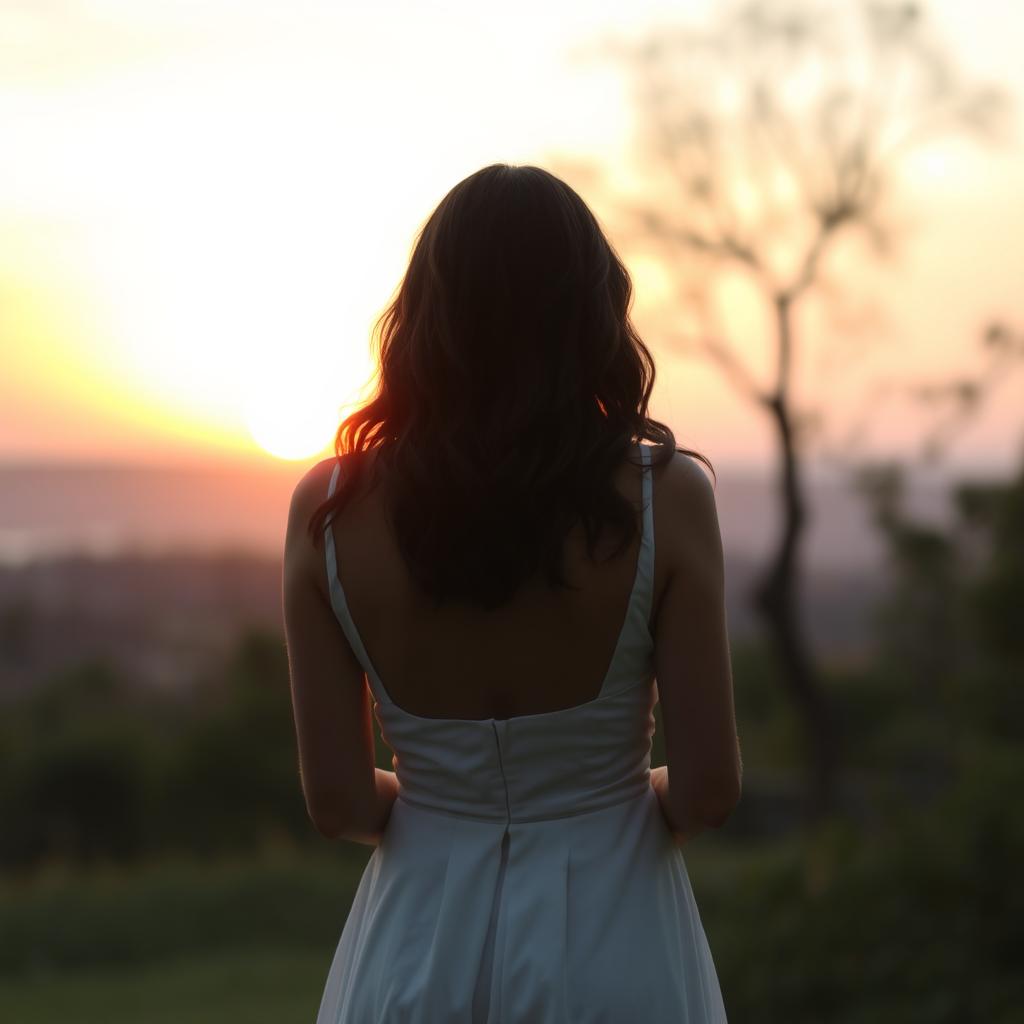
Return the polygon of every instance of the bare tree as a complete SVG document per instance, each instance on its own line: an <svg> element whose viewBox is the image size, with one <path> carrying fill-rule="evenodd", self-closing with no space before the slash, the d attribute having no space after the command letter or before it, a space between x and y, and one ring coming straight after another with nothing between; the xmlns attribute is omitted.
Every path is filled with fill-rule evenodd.
<svg viewBox="0 0 1024 1024"><path fill-rule="evenodd" d="M799 401L793 390L804 321L798 314L810 297L835 298L825 265L840 239L858 232L868 243L869 258L887 253L893 232L888 205L900 164L913 149L949 131L993 130L1002 103L998 91L966 83L932 36L917 4L873 2L846 5L775 0L733 6L705 31L664 26L638 42L610 44L616 58L627 62L636 86L647 187L643 201L627 203L624 236L630 246L652 245L679 289L674 324L665 334L681 350L713 361L737 391L765 413L778 449L777 480L782 526L772 558L751 597L774 642L784 682L804 725L808 771L807 808L814 817L834 807L839 761L839 729L806 638L800 608L800 546L809 515L802 469L815 428L823 422L825 410ZM724 274L737 274L759 300L768 328L770 370L768 382L717 322L713 286Z"/></svg>

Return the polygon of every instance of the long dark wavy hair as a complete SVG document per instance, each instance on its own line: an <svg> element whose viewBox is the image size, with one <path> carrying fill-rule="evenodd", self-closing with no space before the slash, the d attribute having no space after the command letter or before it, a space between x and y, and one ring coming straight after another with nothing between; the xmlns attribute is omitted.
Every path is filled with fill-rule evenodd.
<svg viewBox="0 0 1024 1024"><path fill-rule="evenodd" d="M470 175L450 190L421 228L397 296L374 324L379 374L374 397L342 421L335 439L335 453L344 458L338 491L315 510L309 526L318 544L330 514L339 512L357 491L366 464L362 456L373 448L371 485L384 480L387 514L410 574L435 607L457 602L490 609L500 607L541 570L549 586L571 587L563 575L563 544L572 526L582 521L591 560L604 528L619 536L612 559L629 545L637 531L636 508L615 487L613 475L636 441L653 440L652 463L668 462L676 449L714 467L702 454L676 446L672 429L646 415L655 377L654 359L630 322L631 278L587 205L568 184L539 167L492 164Z"/></svg>

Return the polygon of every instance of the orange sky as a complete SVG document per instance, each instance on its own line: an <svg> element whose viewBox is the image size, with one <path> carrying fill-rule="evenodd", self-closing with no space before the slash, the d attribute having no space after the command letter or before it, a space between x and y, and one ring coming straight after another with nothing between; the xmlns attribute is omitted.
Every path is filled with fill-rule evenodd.
<svg viewBox="0 0 1024 1024"><path fill-rule="evenodd" d="M172 5L108 0L64 4L6 3L0 10L0 127L7 154L0 167L0 460L170 460L260 454L262 446L308 458L370 379L369 328L400 279L413 235L432 207L455 182L485 163L595 159L612 169L623 165L631 145L631 111L625 78L613 67L573 59L578 47L607 31L630 33L680 4L525 3L510 14L469 2L441 6L394 2L360 6L319 3ZM805 394L848 417L879 380L968 366L980 325L996 314L1024 325L1018 270L1024 263L1024 160L1017 111L1011 143L996 151L963 146L927 152L907 168L901 216L908 224L897 262L870 270L850 262L850 291L883 309L884 318L853 340L804 349L800 382ZM764 424L708 366L678 358L658 335L658 269L621 246L637 285L636 320L659 361L654 410L688 444L723 462L763 460L773 449ZM1024 11L1001 3L932 4L936 26L958 45L962 63L1024 97L1024 81L1013 45L1024 29ZM1005 385L953 453L959 460L1008 465L1020 447L1022 375ZM904 406L881 410L872 438L881 450L906 448L917 434ZM754 368L766 365L757 322L737 292L734 325ZM602 198L568 176L603 218ZM814 322L816 335L835 328Z"/></svg>

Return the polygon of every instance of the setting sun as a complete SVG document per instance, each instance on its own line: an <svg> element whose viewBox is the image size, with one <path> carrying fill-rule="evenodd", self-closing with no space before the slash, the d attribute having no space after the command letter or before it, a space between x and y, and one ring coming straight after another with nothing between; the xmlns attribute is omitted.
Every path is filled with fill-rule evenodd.
<svg viewBox="0 0 1024 1024"><path fill-rule="evenodd" d="M284 404L274 404L272 400L251 409L247 415L248 426L254 440L267 453L286 460L299 460L309 458L324 449L330 441L336 424L333 410L308 406L297 398Z"/></svg>
<svg viewBox="0 0 1024 1024"><path fill-rule="evenodd" d="M343 419L367 400L374 382L370 374L369 354L365 352L360 362L356 345L342 343L311 328L296 335L287 346L264 347L246 362L246 379L240 396L241 414L252 438L262 450L280 459L302 460L331 450L335 432Z"/></svg>

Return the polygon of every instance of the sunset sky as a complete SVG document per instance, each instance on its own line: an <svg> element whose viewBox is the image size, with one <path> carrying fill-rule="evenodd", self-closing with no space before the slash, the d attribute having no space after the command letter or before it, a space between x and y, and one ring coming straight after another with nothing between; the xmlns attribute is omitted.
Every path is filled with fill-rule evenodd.
<svg viewBox="0 0 1024 1024"><path fill-rule="evenodd" d="M633 146L631 94L622 68L587 57L587 45L610 33L631 37L661 18L700 18L710 3L527 2L511 7L478 3L149 2L7 2L0 7L0 395L0 461L179 461L276 453L310 459L370 380L369 328L399 283L414 235L435 204L460 179L489 162L598 162L614 178ZM904 241L893 263L850 280L851 291L883 313L867 337L832 349L808 341L799 378L810 397L832 403L839 421L861 405L878 380L969 366L984 322L998 315L1024 328L1023 6L1004 2L947 0L927 5L938 33L954 42L963 68L1004 87L1016 102L1008 141L998 148L962 145L925 152L905 169ZM773 450L765 423L709 367L678 356L657 332L660 275L649 259L620 248L636 279L636 320L659 363L653 412L672 426L681 441L725 463L757 463ZM1021 449L1024 373L1004 384L952 453L958 461L1008 467ZM907 406L880 406L872 440L880 450L906 451L917 435ZM739 341L755 367L766 365L764 339L752 327ZM566 174L602 219L603 199Z"/></svg>

